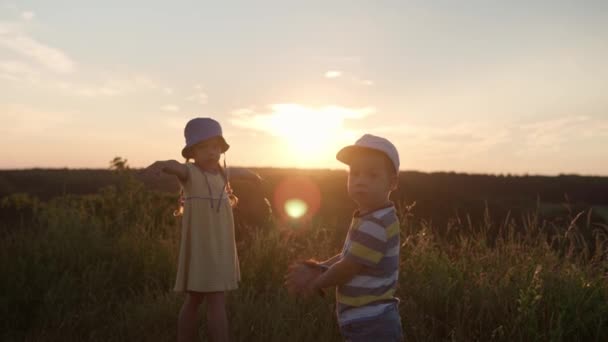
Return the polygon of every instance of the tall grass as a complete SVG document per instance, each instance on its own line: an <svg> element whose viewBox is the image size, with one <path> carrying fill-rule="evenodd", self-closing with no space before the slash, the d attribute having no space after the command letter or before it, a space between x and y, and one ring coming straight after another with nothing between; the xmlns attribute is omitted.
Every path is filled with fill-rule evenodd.
<svg viewBox="0 0 608 342"><path fill-rule="evenodd" d="M171 215L175 205L175 197L148 191L132 179L126 178L124 182L92 196L63 196L46 203L37 203L28 218L3 223L0 229L0 340L6 341L175 341L176 321L183 296L172 292L179 235L179 220ZM506 217L496 221L488 211L481 225L473 225L470 219L454 217L446 229L419 220L404 206L400 213L402 225L401 269L398 293L401 299L400 309L407 340L419 341L603 341L608 339L607 227L591 222L589 213L573 213L563 224L541 220L534 212L520 218ZM323 224L333 219L323 217L309 226L293 230L244 228L238 231L238 245L242 274L240 289L229 293L229 312L232 337L237 341L340 341L334 313L333 294L307 301L290 298L282 286L286 267L294 260L312 257L325 258L339 252L346 229ZM23 203L23 196L4 199L3 206ZM200 338L206 340L202 322Z"/></svg>

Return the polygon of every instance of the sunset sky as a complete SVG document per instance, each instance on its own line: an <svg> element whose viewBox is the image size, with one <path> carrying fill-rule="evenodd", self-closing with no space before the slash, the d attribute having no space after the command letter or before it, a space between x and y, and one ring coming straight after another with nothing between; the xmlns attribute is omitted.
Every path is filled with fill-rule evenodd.
<svg viewBox="0 0 608 342"><path fill-rule="evenodd" d="M334 159L337 150L369 132L392 140L400 152L403 170L556 175L562 173L608 176L608 1L222 1L6 1L0 1L0 169L40 167L105 168L114 156L126 157L132 167L142 167L160 159L180 159L184 125L191 117L212 116L221 123L231 147L227 154L228 165L315 168L345 168Z"/></svg>

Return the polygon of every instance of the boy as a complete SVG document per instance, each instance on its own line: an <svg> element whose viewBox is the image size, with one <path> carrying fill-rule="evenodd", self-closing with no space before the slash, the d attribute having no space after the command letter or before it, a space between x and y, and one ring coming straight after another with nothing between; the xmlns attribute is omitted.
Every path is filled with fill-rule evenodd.
<svg viewBox="0 0 608 342"><path fill-rule="evenodd" d="M325 288L336 286L337 315L341 333L347 341L399 341L403 339L401 321L398 310L398 299L393 296L397 285L399 262L399 223L394 205L389 199L390 194L398 185L399 159L398 152L391 142L383 138L366 134L353 145L344 148L338 152L337 159L349 166L347 187L349 196L357 205L358 209L355 213L341 253L322 263L310 261L290 266L286 281L286 286L290 292L306 297Z"/></svg>

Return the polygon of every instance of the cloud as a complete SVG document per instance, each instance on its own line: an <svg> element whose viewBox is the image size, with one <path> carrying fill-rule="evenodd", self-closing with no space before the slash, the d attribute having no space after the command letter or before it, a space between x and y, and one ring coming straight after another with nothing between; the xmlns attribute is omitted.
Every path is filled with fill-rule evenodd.
<svg viewBox="0 0 608 342"><path fill-rule="evenodd" d="M0 79L16 82L24 82L30 85L50 90L59 91L65 94L87 97L120 96L139 91L160 88L158 84L146 76L137 74L127 75L114 75L101 72L94 73L90 70L84 74L82 72L78 74L79 80L72 80L65 78L74 75L75 67L75 62L61 50L54 48L36 40L23 31L22 25L16 23L0 22L0 52L7 50L25 57L17 60L0 60ZM33 12L22 12L25 17L35 16ZM174 90L165 87L163 91L168 94Z"/></svg>
<svg viewBox="0 0 608 342"><path fill-rule="evenodd" d="M29 36L12 26L5 23L0 23L0 46L31 59L36 62L44 66L50 70L59 73L69 73L75 71L75 63L67 54L59 49L46 45Z"/></svg>
<svg viewBox="0 0 608 342"><path fill-rule="evenodd" d="M23 19L27 21L31 21L35 17L35 13L31 11L25 11L21 13L22 20Z"/></svg>
<svg viewBox="0 0 608 342"><path fill-rule="evenodd" d="M0 79L27 84L28 86L40 88L51 91L56 91L65 95L69 95L87 97L106 97L121 96L137 92L156 89L160 88L157 83L146 76L142 75L98 75L91 77L92 79L84 81L74 81L66 79L57 75L48 75L30 63L18 60L0 60Z"/></svg>
<svg viewBox="0 0 608 342"><path fill-rule="evenodd" d="M375 84L374 83L373 81L368 79L363 79L353 74L347 73L341 71L333 70L332 70L325 72L324 77L328 79L334 79L347 77L348 80L352 81L352 83L359 85L367 86L371 86Z"/></svg>
<svg viewBox="0 0 608 342"><path fill-rule="evenodd" d="M398 136L403 148L432 159L446 158L444 160L478 157L488 158L488 154L492 151L501 151L503 158L537 157L541 155L553 155L557 152L568 149L585 148L596 145L598 140L608 138L608 119L581 115L575 115L535 121L530 123L489 121L485 122L464 122L451 126L440 126L400 123L368 129L378 134Z"/></svg>
<svg viewBox="0 0 608 342"><path fill-rule="evenodd" d="M208 95L203 92L199 92L190 96L186 97L186 100L196 102L200 104L206 104L208 101Z"/></svg>
<svg viewBox="0 0 608 342"><path fill-rule="evenodd" d="M37 81L39 77L39 73L33 68L28 64L20 61L8 60L0 60L0 78L7 79L15 81L28 81L33 83Z"/></svg>
<svg viewBox="0 0 608 342"><path fill-rule="evenodd" d="M465 122L455 125L449 126L419 125L415 124L399 123L392 125L383 126L367 129L372 132L381 135L398 136L405 150L411 151L432 158L463 158L485 153L502 144L510 143L513 139L514 129L508 125L486 122Z"/></svg>
<svg viewBox="0 0 608 342"><path fill-rule="evenodd" d="M169 104L162 107L161 106L161 110L168 112L178 112L180 110L179 106L171 104Z"/></svg>
<svg viewBox="0 0 608 342"><path fill-rule="evenodd" d="M523 135L523 143L516 153L519 155L532 154L542 151L556 152L570 146L573 141L577 141L604 138L608 137L608 119L583 115L578 115L574 116L567 116L545 120L527 124L520 125L520 129Z"/></svg>
<svg viewBox="0 0 608 342"><path fill-rule="evenodd" d="M362 85L369 86L373 86L374 84L374 82L370 80L365 80L355 79L356 82Z"/></svg>
<svg viewBox="0 0 608 342"><path fill-rule="evenodd" d="M333 71L327 71L324 76L327 78L331 79L340 77L343 74L339 71L331 70Z"/></svg>
<svg viewBox="0 0 608 342"><path fill-rule="evenodd" d="M122 96L139 91L156 89L159 87L156 83L145 76L139 75L127 75L126 77L106 76L104 80L97 83L83 83L61 82L51 82L48 86L65 92L72 95L87 97L105 97Z"/></svg>
<svg viewBox="0 0 608 342"><path fill-rule="evenodd" d="M578 133L575 129L580 124L587 123L591 119L587 116L576 116L574 117L565 117L553 119L522 125L521 128L526 133L526 137L530 146L539 147L543 147L554 146L562 141L567 136Z"/></svg>
<svg viewBox="0 0 608 342"><path fill-rule="evenodd" d="M71 121L73 114L61 112L47 111L43 111L24 105L14 104L12 105L0 106L0 112L3 112L0 116L0 134L5 138L8 136L34 136L36 137L48 134L54 130L65 126Z"/></svg>
<svg viewBox="0 0 608 342"><path fill-rule="evenodd" d="M245 117L251 115L255 115L256 113L254 109L250 108L242 108L240 109L235 110L231 113L235 116L240 117Z"/></svg>

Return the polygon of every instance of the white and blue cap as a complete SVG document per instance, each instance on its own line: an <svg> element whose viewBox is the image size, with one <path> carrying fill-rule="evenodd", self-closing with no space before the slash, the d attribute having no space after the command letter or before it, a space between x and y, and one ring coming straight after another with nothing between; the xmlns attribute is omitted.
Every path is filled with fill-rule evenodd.
<svg viewBox="0 0 608 342"><path fill-rule="evenodd" d="M388 140L384 138L369 134L365 134L352 145L344 147L336 154L336 159L348 165L351 163L353 156L362 150L371 150L380 152L386 155L392 163L396 173L399 173L400 161L398 152L395 146Z"/></svg>
<svg viewBox="0 0 608 342"><path fill-rule="evenodd" d="M186 144L182 151L182 156L185 158L190 158L190 148L201 142L217 137L221 138L222 148L221 152L223 153L227 151L230 146L226 142L222 134L222 129L220 125L216 120L209 118L194 118L189 121L184 129L184 133Z"/></svg>

